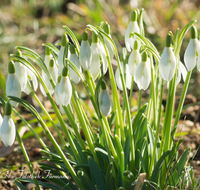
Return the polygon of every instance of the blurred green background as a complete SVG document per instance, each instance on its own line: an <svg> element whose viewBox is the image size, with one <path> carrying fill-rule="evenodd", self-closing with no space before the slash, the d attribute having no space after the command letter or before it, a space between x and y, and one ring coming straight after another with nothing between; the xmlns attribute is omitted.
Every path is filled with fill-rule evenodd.
<svg viewBox="0 0 200 190"><path fill-rule="evenodd" d="M54 44L58 42L65 31L62 27L62 25L67 25L76 35L79 41L81 40L81 35L87 24L97 25L104 20L111 24L111 32L114 40L120 51L122 46L124 48L124 37L125 31L129 23L131 12L136 8L144 8L144 21L146 37L150 39L161 52L163 50L165 37L170 29L174 34L177 28L182 29L189 21L200 18L200 13L199 9L200 1L178 0L123 0L57 0L0 0L0 65L1 81L3 84L3 75L6 79L7 73L7 65L9 61L11 53L15 53L15 45L26 46L34 50L41 55L44 53L44 47L42 47L42 43L50 42ZM184 40L184 41L181 53L181 58L183 54L189 39ZM198 21L196 27L200 30L200 25ZM199 80L196 74L195 80Z"/></svg>

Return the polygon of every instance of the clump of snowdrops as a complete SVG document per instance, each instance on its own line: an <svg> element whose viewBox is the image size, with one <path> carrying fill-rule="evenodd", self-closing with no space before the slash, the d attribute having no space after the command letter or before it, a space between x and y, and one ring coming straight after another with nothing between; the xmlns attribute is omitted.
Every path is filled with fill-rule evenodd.
<svg viewBox="0 0 200 190"><path fill-rule="evenodd" d="M192 72L196 65L200 71L200 53L199 42L197 38L197 31L194 25L196 21L192 21L184 27L181 32L178 28L174 35L171 31L167 35L161 56L155 46L145 37L142 17L143 11L136 10L132 13L130 22L125 34L125 47L120 54L117 49L111 35L109 23L102 22L96 27L88 25L82 35L81 47L72 30L65 26L66 32L62 37L59 49L50 43L45 44L45 55L44 60L34 51L26 47L17 46L17 54L13 54L8 66L9 72L6 87L7 100L0 99L2 104L5 108L4 119L0 118L0 133L1 139L6 146L12 146L16 137L20 144L30 170L33 175L33 179L16 179L15 183L21 188L25 188L19 181L34 182L38 190L40 185L53 189L86 189L112 190L119 189L159 189L188 187L191 182L192 167L186 165L190 148L188 148L179 155L178 151L183 139L175 143L174 138ZM50 170L51 176L62 176L62 178L46 178L50 183L40 181L36 178L24 146L12 118L13 110L29 128L40 142L43 147L44 158L55 165L40 163L41 168ZM18 103L24 106L35 116L51 142L53 148L48 147L30 125L15 109ZM94 114L99 127L94 128L87 115L87 110L83 109L83 103L74 85L82 82L93 106ZM32 95L38 103L44 113L56 131L63 145L62 149L56 141L43 119L33 106L21 98L21 92ZM60 127L55 123L35 92L39 88L44 96L48 98L59 121ZM178 108L174 117L174 104L176 87L183 77L184 83L182 93ZM130 109L134 84L137 84L139 90L138 107L137 112L131 113ZM184 55L184 65L180 60L179 54L184 36L190 29L191 37ZM163 111L162 104L163 88L167 83L168 89L167 101L165 111ZM141 105L142 92L150 88L150 95L147 103ZM114 75L112 63L114 59L118 65ZM104 80L106 72L109 76L110 87ZM120 106L119 93L123 94L123 102ZM88 34L92 32L92 39L90 44ZM67 115L68 123L62 117ZM81 129L85 138L84 140L80 133Z"/></svg>

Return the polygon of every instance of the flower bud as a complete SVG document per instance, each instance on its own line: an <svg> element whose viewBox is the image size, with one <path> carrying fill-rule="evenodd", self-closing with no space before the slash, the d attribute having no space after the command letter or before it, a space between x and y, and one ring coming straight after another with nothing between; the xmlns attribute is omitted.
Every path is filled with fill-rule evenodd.
<svg viewBox="0 0 200 190"><path fill-rule="evenodd" d="M197 37L197 31L195 27L196 26L192 26L190 30L191 32L191 38L185 52L184 57L185 64L188 71L192 71L196 65L197 56L198 58L199 56L199 43Z"/></svg>
<svg viewBox="0 0 200 190"><path fill-rule="evenodd" d="M135 11L133 11L131 16L131 20L125 33L125 44L128 51L130 52L134 45L134 41L136 40L136 36L133 34L132 36L132 32L133 33L135 32L140 34L139 25L138 27L137 18L137 12ZM140 44L139 42L139 46L140 48Z"/></svg>
<svg viewBox="0 0 200 190"><path fill-rule="evenodd" d="M169 81L173 78L175 72L176 66L176 59L173 50L171 46L171 35L169 34L167 34L165 43L165 47L161 56L161 58L159 64L159 71L160 75L164 80Z"/></svg>
<svg viewBox="0 0 200 190"><path fill-rule="evenodd" d="M74 46L71 44L70 46L70 50L71 54L70 57L70 61L74 63L80 72L82 72L82 70L80 62L77 55L76 55ZM79 83L80 79L80 78L74 70L70 67L69 68L69 73L71 80L77 84Z"/></svg>
<svg viewBox="0 0 200 190"><path fill-rule="evenodd" d="M15 66L13 62L11 61L10 61L8 66L8 70L9 72L6 84L6 95L9 96L15 96L19 98L21 97L21 86L18 78L17 77L16 73L15 72ZM10 101L10 102L12 106L17 106L18 103L14 102L15 101Z"/></svg>
<svg viewBox="0 0 200 190"><path fill-rule="evenodd" d="M79 57L81 65L85 70L89 70L90 66L91 66L92 56L91 50L90 47L88 40L88 35L86 31L84 31L82 35L82 40L80 50Z"/></svg>
<svg viewBox="0 0 200 190"><path fill-rule="evenodd" d="M139 89L142 90L140 89L146 90L148 87L150 83L151 79L150 62L146 52L143 52L142 56L142 60L138 67L136 71L135 80L135 81L137 84Z"/></svg>
<svg viewBox="0 0 200 190"><path fill-rule="evenodd" d="M102 89L100 90L99 99L99 106L101 111L104 116L108 116L110 113L112 108L112 104L109 93L108 92L106 89L106 86L105 81L102 81L101 85Z"/></svg>
<svg viewBox="0 0 200 190"><path fill-rule="evenodd" d="M136 73L137 68L139 64L141 61L141 56L139 52L138 42L136 39L134 43L134 48L131 53L128 60L129 72L132 77L134 77Z"/></svg>
<svg viewBox="0 0 200 190"><path fill-rule="evenodd" d="M12 146L14 142L16 135L16 131L14 122L11 116L12 107L9 102L6 104L4 118L2 124L0 128L0 133L1 139L4 144L7 148L7 146Z"/></svg>

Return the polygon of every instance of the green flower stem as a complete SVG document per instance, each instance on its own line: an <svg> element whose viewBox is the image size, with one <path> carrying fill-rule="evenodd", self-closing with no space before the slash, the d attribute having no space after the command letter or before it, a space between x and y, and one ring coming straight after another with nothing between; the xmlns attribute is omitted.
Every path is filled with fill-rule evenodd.
<svg viewBox="0 0 200 190"><path fill-rule="evenodd" d="M149 53L150 55L151 70L151 83L152 89L151 87L152 92L153 106L154 121L154 129L156 129L156 116L157 118L156 111L156 100L155 91L154 76L153 63L153 59L152 54Z"/></svg>
<svg viewBox="0 0 200 190"><path fill-rule="evenodd" d="M76 112L82 127L82 129L86 138L87 141L90 149L94 157L96 163L99 165L99 163L96 153L94 145L90 134L92 133L89 132L88 125L87 126L86 122L84 118L84 115L83 115L79 101L76 101L75 98L76 97L74 87L72 90L73 95L72 96L72 100L71 98L73 106Z"/></svg>
<svg viewBox="0 0 200 190"><path fill-rule="evenodd" d="M160 93L159 104L158 116L156 128L155 141L153 149L153 153L152 155L150 167L149 172L149 176L151 176L153 168L153 165L155 160L156 150L158 138L159 132L160 120L161 114L162 104L163 88L163 80L162 78L161 87Z"/></svg>
<svg viewBox="0 0 200 190"><path fill-rule="evenodd" d="M47 97L48 97L55 112L61 125L64 132L70 145L70 146L72 149L75 156L78 161L79 162L81 163L82 162L80 156L76 147L69 132L60 112L57 107L53 99L49 93L47 93Z"/></svg>
<svg viewBox="0 0 200 190"><path fill-rule="evenodd" d="M23 153L25 158L30 171L32 176L33 176L34 184L35 182L36 188L38 190L40 190L40 188L37 180L35 176L35 174L33 170L32 166L27 153L23 143L18 132L17 127L16 130L16 136L19 143L21 147L21 149Z"/></svg>
<svg viewBox="0 0 200 190"><path fill-rule="evenodd" d="M187 76L184 84L183 89L181 96L181 98L179 104L178 109L176 113L176 116L173 128L175 128L177 126L180 116L180 115L182 111L183 105L186 95L187 91L191 76L192 72L193 71L189 71L187 74Z"/></svg>
<svg viewBox="0 0 200 190"><path fill-rule="evenodd" d="M84 189L84 188L78 177L75 172L73 168L69 162L65 155L50 132L44 121L42 119L38 113L39 120L48 137L52 143L56 150L58 154L59 154L67 168L72 176L72 177L80 188L80 189ZM81 160L78 156L77 159L77 160L81 162ZM59 110L55 110L55 112L59 112ZM50 96L50 94L47 94L47 96ZM76 153L75 151L74 154L76 154ZM64 123L60 124L63 125L63 124ZM71 135L70 138L71 140ZM76 156L78 155L74 155ZM65 123L64 124L65 126Z"/></svg>
<svg viewBox="0 0 200 190"><path fill-rule="evenodd" d="M31 93L41 108L46 115L48 119L51 123L58 134L62 142L65 146L67 146L66 142L62 136L60 132L55 124L53 120L43 105L40 101L36 94L35 93L32 89L33 88L29 88L31 91Z"/></svg>
<svg viewBox="0 0 200 190"><path fill-rule="evenodd" d="M66 106L63 106L63 108L66 114L67 115L71 125L72 125L73 128L79 143L80 143L81 148L84 150L86 150L86 149L83 139L82 139L80 134L79 131L78 125L77 125L75 120L74 115L71 114L71 110L72 112L70 105Z"/></svg>
<svg viewBox="0 0 200 190"><path fill-rule="evenodd" d="M152 103L152 86L151 86L149 98L148 102L147 113L147 118L149 122L151 121L151 117Z"/></svg>
<svg viewBox="0 0 200 190"><path fill-rule="evenodd" d="M129 98L129 106L131 109L131 104L132 96L134 85L134 77L132 77L131 88Z"/></svg>
<svg viewBox="0 0 200 190"><path fill-rule="evenodd" d="M87 82L88 82L88 86L92 95L93 99L95 99L95 87L96 89L93 79L88 71L85 71L85 74ZM109 125L106 117L104 116L102 116L103 119L107 129L109 133L111 133ZM92 104L93 102L93 106L97 108L97 107L96 103L98 102L93 101ZM100 117L99 120L101 119Z"/></svg>
<svg viewBox="0 0 200 190"><path fill-rule="evenodd" d="M18 113L13 107L13 110L19 117L24 123L31 131L35 136L38 140L45 150L49 151L49 150L43 141L31 126L21 115L20 113L19 115L19 111Z"/></svg>
<svg viewBox="0 0 200 190"><path fill-rule="evenodd" d="M141 102L142 94L142 90L139 90L139 94L138 105L138 112L141 106Z"/></svg>
<svg viewBox="0 0 200 190"><path fill-rule="evenodd" d="M164 152L168 150L169 150L170 143L171 127L172 119L173 115L174 103L175 96L176 84L175 86L176 79L176 75L172 81L171 86L172 87L170 91L169 89L170 95L168 92L168 96L167 101L169 97L169 102L166 104L170 104L168 106L168 110L166 110L166 114L168 115L165 116L164 125ZM170 87L169 88L170 90Z"/></svg>
<svg viewBox="0 0 200 190"><path fill-rule="evenodd" d="M104 136L105 141L106 143L108 154L111 155L110 152L111 151L116 163L117 166L118 163L118 158L119 154L118 156L117 154L111 139L110 136L110 135L107 130L104 123L103 119L100 120L100 121L102 129ZM111 157L110 156L110 161L112 161Z"/></svg>

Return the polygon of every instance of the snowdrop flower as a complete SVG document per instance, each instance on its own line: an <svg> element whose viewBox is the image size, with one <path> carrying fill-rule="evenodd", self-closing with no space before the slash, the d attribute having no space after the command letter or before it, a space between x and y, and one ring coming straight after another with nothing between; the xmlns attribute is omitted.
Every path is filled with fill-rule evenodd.
<svg viewBox="0 0 200 190"><path fill-rule="evenodd" d="M72 93L72 88L71 83L68 76L69 75L69 71L67 67L64 67L62 73L62 77L60 82L58 86L58 90L57 91L60 105L67 106L69 103L71 99Z"/></svg>
<svg viewBox="0 0 200 190"><path fill-rule="evenodd" d="M49 68L49 64L52 57L50 50L47 46L45 49L45 55L44 62L47 67L48 70Z"/></svg>
<svg viewBox="0 0 200 190"><path fill-rule="evenodd" d="M8 102L6 105L5 110L3 122L0 129L0 133L1 139L4 144L7 148L7 146L12 146L14 142L16 135L16 131L14 122L11 116L12 107L10 103Z"/></svg>
<svg viewBox="0 0 200 190"><path fill-rule="evenodd" d="M74 63L80 72L82 72L82 70L80 62L77 55L76 55L74 46L71 44L70 47L70 53L71 53L70 57L70 61ZM76 73L70 66L69 68L69 75L72 81L76 83L77 84L79 83L80 79L80 78Z"/></svg>
<svg viewBox="0 0 200 190"><path fill-rule="evenodd" d="M25 91L26 86L27 84L27 80L28 80L26 68L23 64L19 62L15 62L15 67L16 75L20 83L21 87L21 91ZM21 51L18 50L16 53L16 55L22 57L22 55Z"/></svg>
<svg viewBox="0 0 200 190"><path fill-rule="evenodd" d="M47 66L48 69L50 74L51 75L53 80L56 81L58 76L57 76L58 74L58 70L55 64L54 65L54 60L52 59L51 58ZM42 69L42 77L46 86L48 90L50 95L52 95L54 91L54 89L50 81L50 80L45 72ZM46 96L46 93L42 85L43 84L40 84L40 88L43 95Z"/></svg>
<svg viewBox="0 0 200 190"><path fill-rule="evenodd" d="M104 116L108 116L110 113L112 108L112 104L109 93L108 92L106 89L106 85L105 81L102 81L101 83L101 87L102 89L100 90L99 97L99 106L101 111Z"/></svg>
<svg viewBox="0 0 200 190"><path fill-rule="evenodd" d="M15 96L19 98L21 97L21 86L19 81L15 72L15 66L13 62L14 61L10 61L8 65L8 76L6 84L6 95L9 96ZM10 104L13 106L17 106L18 103L13 101L10 101Z"/></svg>
<svg viewBox="0 0 200 190"><path fill-rule="evenodd" d="M30 81L29 80L33 81L32 82L34 91L36 91L38 87L38 83L37 79L35 75L32 71L27 68L26 69L27 74L29 81L28 79L27 84L24 90L25 93L28 94L30 93L30 88L29 90L28 83L30 86Z"/></svg>
<svg viewBox="0 0 200 190"><path fill-rule="evenodd" d="M178 84L181 80L181 75L183 77L183 81L185 82L187 74L187 71L185 67L181 61L180 61L177 69L177 73L176 84L177 86Z"/></svg>
<svg viewBox="0 0 200 190"><path fill-rule="evenodd" d="M169 34L167 34L165 43L165 47L161 56L161 58L159 64L159 71L160 75L164 80L169 81L173 78L175 72L176 66L176 59L173 50L171 46L171 35Z"/></svg>
<svg viewBox="0 0 200 190"><path fill-rule="evenodd" d="M114 54L114 53L109 40L108 39L104 37L104 41L107 48L110 60L111 61L112 61ZM110 26L107 22L104 26L104 30L108 35L111 39L110 30Z"/></svg>
<svg viewBox="0 0 200 190"><path fill-rule="evenodd" d="M124 67L125 65L126 78L126 82L125 80L126 84L126 89L127 87L130 91L131 87L131 84L132 78L129 72L129 68L128 64L126 64L124 65L122 61L122 55L120 58L121 60L121 64L120 62L123 76L124 76ZM120 75L119 68L119 66L116 70L115 75L115 79L117 87L122 91L123 91L123 88Z"/></svg>
<svg viewBox="0 0 200 190"><path fill-rule="evenodd" d="M103 74L107 74L106 73L108 69L108 63L107 59L106 52L102 43L99 41L98 43L98 47L100 58L101 56L102 66Z"/></svg>
<svg viewBox="0 0 200 190"><path fill-rule="evenodd" d="M139 52L138 43L137 39L136 41L135 39L134 46L134 47L130 55L128 60L129 72L132 77L134 77L136 73L136 71L138 66L141 61L141 56Z"/></svg>
<svg viewBox="0 0 200 190"><path fill-rule="evenodd" d="M100 59L99 54L98 43L98 39L96 34L94 33L92 33L92 42L91 46L92 60L91 65L89 70L92 76L93 80L97 80L96 79L100 71Z"/></svg>
<svg viewBox="0 0 200 190"><path fill-rule="evenodd" d="M198 51L199 47L198 49L199 43L197 37L197 30L195 26L192 26L190 30L191 34L191 38L185 52L184 57L185 64L188 71L192 71L196 65L196 60L198 56Z"/></svg>
<svg viewBox="0 0 200 190"><path fill-rule="evenodd" d="M151 80L150 63L149 58L148 60L147 53L145 52L143 52L142 56L142 60L138 67L136 72L135 81L137 84L139 89L141 90L141 89L145 90L147 89L149 85Z"/></svg>
<svg viewBox="0 0 200 190"><path fill-rule="evenodd" d="M130 49L133 49L135 38L136 40L136 35L135 37L134 33L132 37L132 33L137 32L135 33L140 33L139 27L137 21L137 12L135 11L133 11L131 16L131 20L125 33L125 43L126 47L129 52L132 50ZM140 48L140 43L139 46Z"/></svg>
<svg viewBox="0 0 200 190"><path fill-rule="evenodd" d="M65 114L65 112L60 102L59 95L59 90L58 92L60 82L62 77L60 75L57 80L57 84L54 91L55 98L55 102L59 105L60 110L62 114Z"/></svg>
<svg viewBox="0 0 200 190"><path fill-rule="evenodd" d="M84 31L82 35L82 40L80 50L79 57L81 65L85 70L89 70L90 66L91 66L92 56L91 50L88 40L88 35L86 31Z"/></svg>
<svg viewBox="0 0 200 190"><path fill-rule="evenodd" d="M61 42L61 46L58 56L58 75L60 75L61 74L64 67L64 58L65 60L64 56L65 52L64 53L65 49L65 46L68 40L66 35L64 34L62 37Z"/></svg>

